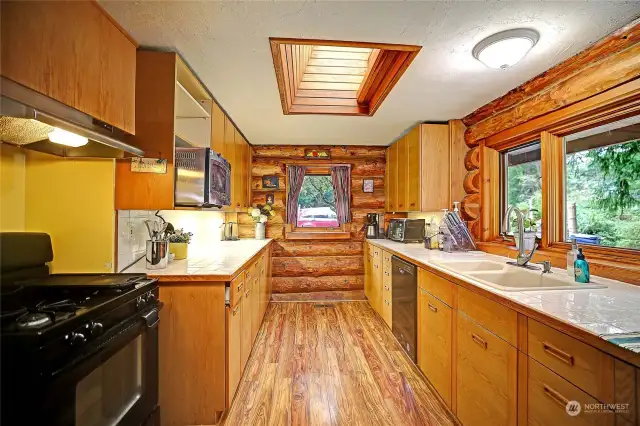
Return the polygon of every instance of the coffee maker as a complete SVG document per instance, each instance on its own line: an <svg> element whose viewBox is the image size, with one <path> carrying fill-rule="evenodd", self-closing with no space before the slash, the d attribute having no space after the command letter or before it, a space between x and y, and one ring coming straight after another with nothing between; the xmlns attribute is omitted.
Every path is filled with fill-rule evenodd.
<svg viewBox="0 0 640 426"><path fill-rule="evenodd" d="M367 213L365 226L364 224L365 235L367 239L381 239L385 238L384 227L384 214L371 213Z"/></svg>

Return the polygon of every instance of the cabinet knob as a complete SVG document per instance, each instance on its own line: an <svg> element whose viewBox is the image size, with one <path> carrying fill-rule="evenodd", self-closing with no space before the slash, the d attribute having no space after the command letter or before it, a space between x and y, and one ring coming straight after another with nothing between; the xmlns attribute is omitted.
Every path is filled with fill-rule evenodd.
<svg viewBox="0 0 640 426"><path fill-rule="evenodd" d="M237 314L239 307L239 305L237 306L233 309L232 314L233 315L235 316Z"/></svg>
<svg viewBox="0 0 640 426"><path fill-rule="evenodd" d="M473 341L485 349L487 349L487 342L483 339L474 333L473 332L471 336Z"/></svg>
<svg viewBox="0 0 640 426"><path fill-rule="evenodd" d="M242 282L241 285L240 283L237 287L237 291L240 292L242 290L243 286Z"/></svg>
<svg viewBox="0 0 640 426"><path fill-rule="evenodd" d="M428 306L431 311L436 312L437 312L437 308L429 303Z"/></svg>

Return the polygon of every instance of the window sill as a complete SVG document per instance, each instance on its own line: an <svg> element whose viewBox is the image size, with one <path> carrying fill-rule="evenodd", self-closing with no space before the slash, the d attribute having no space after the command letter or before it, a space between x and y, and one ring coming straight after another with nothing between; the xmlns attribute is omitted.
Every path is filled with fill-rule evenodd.
<svg viewBox="0 0 640 426"><path fill-rule="evenodd" d="M290 240L347 240L351 238L351 232L350 234L349 224L344 224L334 230L323 229L319 228L294 228L291 224L287 224L284 231L285 239Z"/></svg>
<svg viewBox="0 0 640 426"><path fill-rule="evenodd" d="M640 266L637 260L621 257L616 253L617 249L610 249L611 253L603 254L603 247L596 247L580 246L584 248L584 253L590 265L590 272L594 275L600 276L636 285L640 285ZM570 245L566 250L554 244L554 247L542 248L537 250L533 258L533 262L541 262L548 259L554 267L566 269L566 253ZM512 258L516 257L517 251L513 243L498 241L491 242L478 242L477 244L479 249L485 252Z"/></svg>

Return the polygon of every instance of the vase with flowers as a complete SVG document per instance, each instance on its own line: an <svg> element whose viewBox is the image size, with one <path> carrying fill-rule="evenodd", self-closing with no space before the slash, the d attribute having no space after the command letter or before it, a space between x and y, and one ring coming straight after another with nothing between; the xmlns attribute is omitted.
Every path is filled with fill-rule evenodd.
<svg viewBox="0 0 640 426"><path fill-rule="evenodd" d="M255 234L255 239L265 239L265 226L268 220L275 216L276 213L272 205L268 204L263 205L259 204L249 208L248 212L250 216L256 225Z"/></svg>

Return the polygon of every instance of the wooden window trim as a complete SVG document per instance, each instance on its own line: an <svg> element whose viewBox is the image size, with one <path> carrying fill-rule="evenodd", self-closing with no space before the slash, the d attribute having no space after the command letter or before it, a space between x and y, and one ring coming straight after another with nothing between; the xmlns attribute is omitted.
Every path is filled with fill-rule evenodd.
<svg viewBox="0 0 640 426"><path fill-rule="evenodd" d="M346 223L334 228L318 228L296 227L292 224L285 224L284 233L285 239L290 240L347 240L351 238L350 223ZM305 176L310 175L331 175L331 166L344 166L351 167L350 164L345 164L331 163L325 160L311 160L304 162L293 162L287 163L287 166L292 165L303 165L306 167ZM289 192L285 192L285 206L287 205L286 200ZM313 161L313 164L309 164L310 161ZM285 187L288 188L288 183Z"/></svg>
<svg viewBox="0 0 640 426"><path fill-rule="evenodd" d="M512 238L503 238L499 235L502 216L500 198L501 189L500 174L500 153L530 143L539 139L541 144L542 197L542 239L534 261L551 260L554 266L564 268L566 264L566 254L571 245L564 241L565 226L564 171L564 136L640 114L640 78L602 93L496 134L480 142L480 166L482 175L481 200L481 236L480 249L490 253L514 257L516 248ZM596 270L595 274L640 285L640 250L613 247L593 246L586 244L581 246L585 254Z"/></svg>

